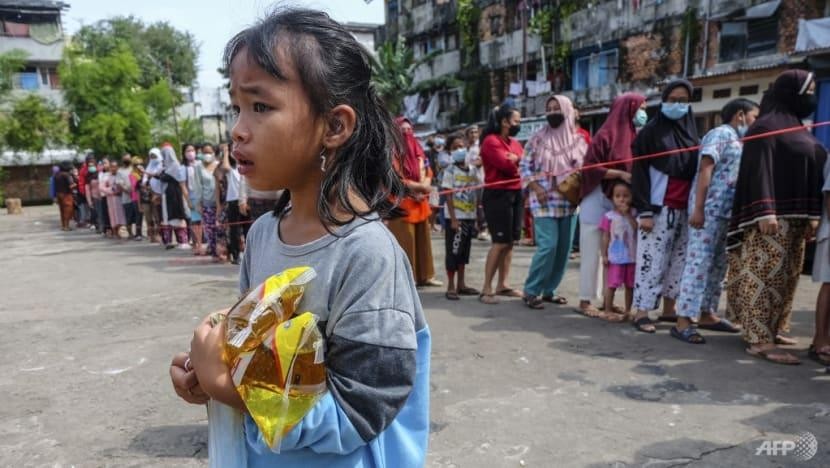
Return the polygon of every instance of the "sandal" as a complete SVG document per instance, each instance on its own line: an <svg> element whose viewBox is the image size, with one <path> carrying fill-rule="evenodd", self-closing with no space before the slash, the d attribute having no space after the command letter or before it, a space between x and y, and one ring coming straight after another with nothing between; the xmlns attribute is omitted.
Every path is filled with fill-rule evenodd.
<svg viewBox="0 0 830 468"><path fill-rule="evenodd" d="M544 308L543 300L538 296L524 296L522 299L525 305L531 309L540 310Z"/></svg>
<svg viewBox="0 0 830 468"><path fill-rule="evenodd" d="M785 365L797 365L801 364L800 360L796 357L784 351L774 348L767 350L754 350L750 347L745 350L750 355L773 363Z"/></svg>
<svg viewBox="0 0 830 468"><path fill-rule="evenodd" d="M640 332L652 334L656 332L656 328L654 326L654 322L650 320L647 316L634 320L631 325ZM645 328L649 326L651 328Z"/></svg>
<svg viewBox="0 0 830 468"><path fill-rule="evenodd" d="M811 344L808 350L808 357L818 363L826 366L830 365L830 346L826 345L816 349L815 345Z"/></svg>
<svg viewBox="0 0 830 468"><path fill-rule="evenodd" d="M738 328L727 319L721 318L717 323L713 324L700 324L697 326L701 329L721 332L732 333L739 333L741 330Z"/></svg>
<svg viewBox="0 0 830 468"><path fill-rule="evenodd" d="M798 344L798 341L796 339L783 335L778 334L780 335L776 335L774 342L778 345L793 346Z"/></svg>
<svg viewBox="0 0 830 468"><path fill-rule="evenodd" d="M562 296L556 295L552 296L542 296L542 301L559 305L566 305L568 302L566 298Z"/></svg>
<svg viewBox="0 0 830 468"><path fill-rule="evenodd" d="M479 301L482 303L489 305L494 305L499 304L499 301L496 299L494 294L486 294L482 293L480 294L479 295Z"/></svg>
<svg viewBox="0 0 830 468"><path fill-rule="evenodd" d="M697 331L696 327L692 326L687 326L684 330L680 331L677 327L672 327L670 331L671 336L687 343L694 344L705 344L706 342L705 338L701 335Z"/></svg>
<svg viewBox="0 0 830 468"><path fill-rule="evenodd" d="M444 294L447 300L456 301L460 300L459 294L453 291L448 291Z"/></svg>
<svg viewBox="0 0 830 468"><path fill-rule="evenodd" d="M481 294L478 290L470 287L464 287L458 289L458 294L462 296L473 296Z"/></svg>
<svg viewBox="0 0 830 468"><path fill-rule="evenodd" d="M522 293L514 289L510 288L506 288L498 291L497 291L495 295L499 296L508 297L516 297L520 298L524 296Z"/></svg>

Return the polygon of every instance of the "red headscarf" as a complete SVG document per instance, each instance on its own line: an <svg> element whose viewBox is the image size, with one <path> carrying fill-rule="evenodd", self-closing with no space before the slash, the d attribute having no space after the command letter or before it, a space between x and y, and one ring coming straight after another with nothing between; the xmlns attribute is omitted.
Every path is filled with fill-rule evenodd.
<svg viewBox="0 0 830 468"><path fill-rule="evenodd" d="M584 160L584 166L621 161L617 164L611 164L600 167L585 169L582 173L583 177L581 188L583 197L587 196L598 186L602 183L608 169L615 169L630 172L632 164L630 160L632 156L631 146L636 134L633 119L641 105L645 102L645 97L637 93L625 93L615 98L605 122L593 138Z"/></svg>
<svg viewBox="0 0 830 468"><path fill-rule="evenodd" d="M411 124L411 121L404 116L396 118L395 122L401 130L402 138L405 146L406 152L403 156L402 160L403 164L402 170L404 179L420 182L421 178L421 173L420 169L421 165L419 159L425 159L425 154L420 144L414 136L413 132L404 132L401 128L404 122Z"/></svg>

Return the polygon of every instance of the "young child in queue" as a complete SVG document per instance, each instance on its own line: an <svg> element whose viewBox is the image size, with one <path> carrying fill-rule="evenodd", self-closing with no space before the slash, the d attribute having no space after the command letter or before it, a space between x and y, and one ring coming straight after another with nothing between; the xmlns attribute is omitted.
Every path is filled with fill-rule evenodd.
<svg viewBox="0 0 830 468"><path fill-rule="evenodd" d="M390 200L401 198L405 188L393 168L393 154L402 154L394 123L371 83L371 60L367 51L340 25L321 12L302 9L282 9L231 39L224 58L230 77L230 94L237 119L231 134L240 171L254 190L285 190L272 215L261 216L251 227L240 270L240 293L288 268L305 265L314 268L318 276L307 288L301 307L318 315L326 342L327 393L282 440L277 454L267 446L234 386L227 365L221 360L225 326L211 327L208 317L196 328L189 353L175 356L169 371L177 394L188 402L202 404L210 397L246 413L244 435L248 466L311 467L423 467L429 430L428 408L430 336L407 258L380 218L399 214Z"/></svg>
<svg viewBox="0 0 830 468"><path fill-rule="evenodd" d="M598 228L603 234L601 254L603 263L606 269L606 285L604 301L604 310L608 312L623 313L627 316L631 313L636 270L635 266L637 222L632 204L632 194L630 186L626 182L619 180L612 186L612 201L614 209L603 215ZM614 296L618 288L625 288L625 307L624 311L614 305Z"/></svg>
<svg viewBox="0 0 830 468"><path fill-rule="evenodd" d="M469 189L481 184L477 168L467 165L467 151L462 134L456 134L449 137L447 146L449 150L451 160L449 166L444 169L440 185L442 190L454 190L451 194L445 196L444 214L445 224L445 261L448 279L448 288L445 296L449 300L458 300L465 295L478 295L479 291L466 285L465 280L465 267L469 263L472 239L476 235L477 201L477 191Z"/></svg>

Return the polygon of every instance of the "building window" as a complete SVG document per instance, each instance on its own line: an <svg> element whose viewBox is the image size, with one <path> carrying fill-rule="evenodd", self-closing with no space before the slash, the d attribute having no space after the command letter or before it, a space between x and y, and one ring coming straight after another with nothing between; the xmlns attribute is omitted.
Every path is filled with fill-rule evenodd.
<svg viewBox="0 0 830 468"><path fill-rule="evenodd" d="M777 49L778 35L778 17L775 15L770 17L738 22L726 22L722 24L720 35L720 62L727 62L775 53Z"/></svg>
<svg viewBox="0 0 830 468"><path fill-rule="evenodd" d="M449 34L446 38L446 50L454 50L458 48L458 38L457 34Z"/></svg>
<svg viewBox="0 0 830 468"><path fill-rule="evenodd" d="M48 70L49 78L49 82L52 89L61 89L60 79L57 68L49 68Z"/></svg>
<svg viewBox="0 0 830 468"><path fill-rule="evenodd" d="M722 89L714 90L713 94L713 98L717 99L728 98L730 97L732 92L731 88L724 88Z"/></svg>
<svg viewBox="0 0 830 468"><path fill-rule="evenodd" d="M493 36L498 36L501 29L502 19L502 15L492 15L489 17L490 23L490 34Z"/></svg>
<svg viewBox="0 0 830 468"><path fill-rule="evenodd" d="M573 90L581 90L600 87L616 82L618 70L618 49L613 49L577 58L574 63Z"/></svg>
<svg viewBox="0 0 830 468"><path fill-rule="evenodd" d="M26 67L23 72L17 74L17 77L14 83L15 88L24 90L33 91L39 89L39 75L36 68L32 67Z"/></svg>
<svg viewBox="0 0 830 468"><path fill-rule="evenodd" d="M739 95L742 96L750 95L754 95L758 94L759 90L759 86L758 85L754 85L752 86L743 86L739 88Z"/></svg>
<svg viewBox="0 0 830 468"><path fill-rule="evenodd" d="M39 71L40 75L41 85L45 86L49 86L48 75L48 70L45 68L40 68Z"/></svg>

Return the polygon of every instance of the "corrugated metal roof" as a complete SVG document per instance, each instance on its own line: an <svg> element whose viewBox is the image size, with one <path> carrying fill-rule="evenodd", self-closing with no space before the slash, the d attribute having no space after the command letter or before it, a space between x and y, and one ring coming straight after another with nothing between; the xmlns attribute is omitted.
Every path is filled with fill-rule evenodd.
<svg viewBox="0 0 830 468"><path fill-rule="evenodd" d="M60 1L46 0L0 0L0 8L5 9L12 9L16 8L25 9L36 9L59 10L69 8L69 4Z"/></svg>

